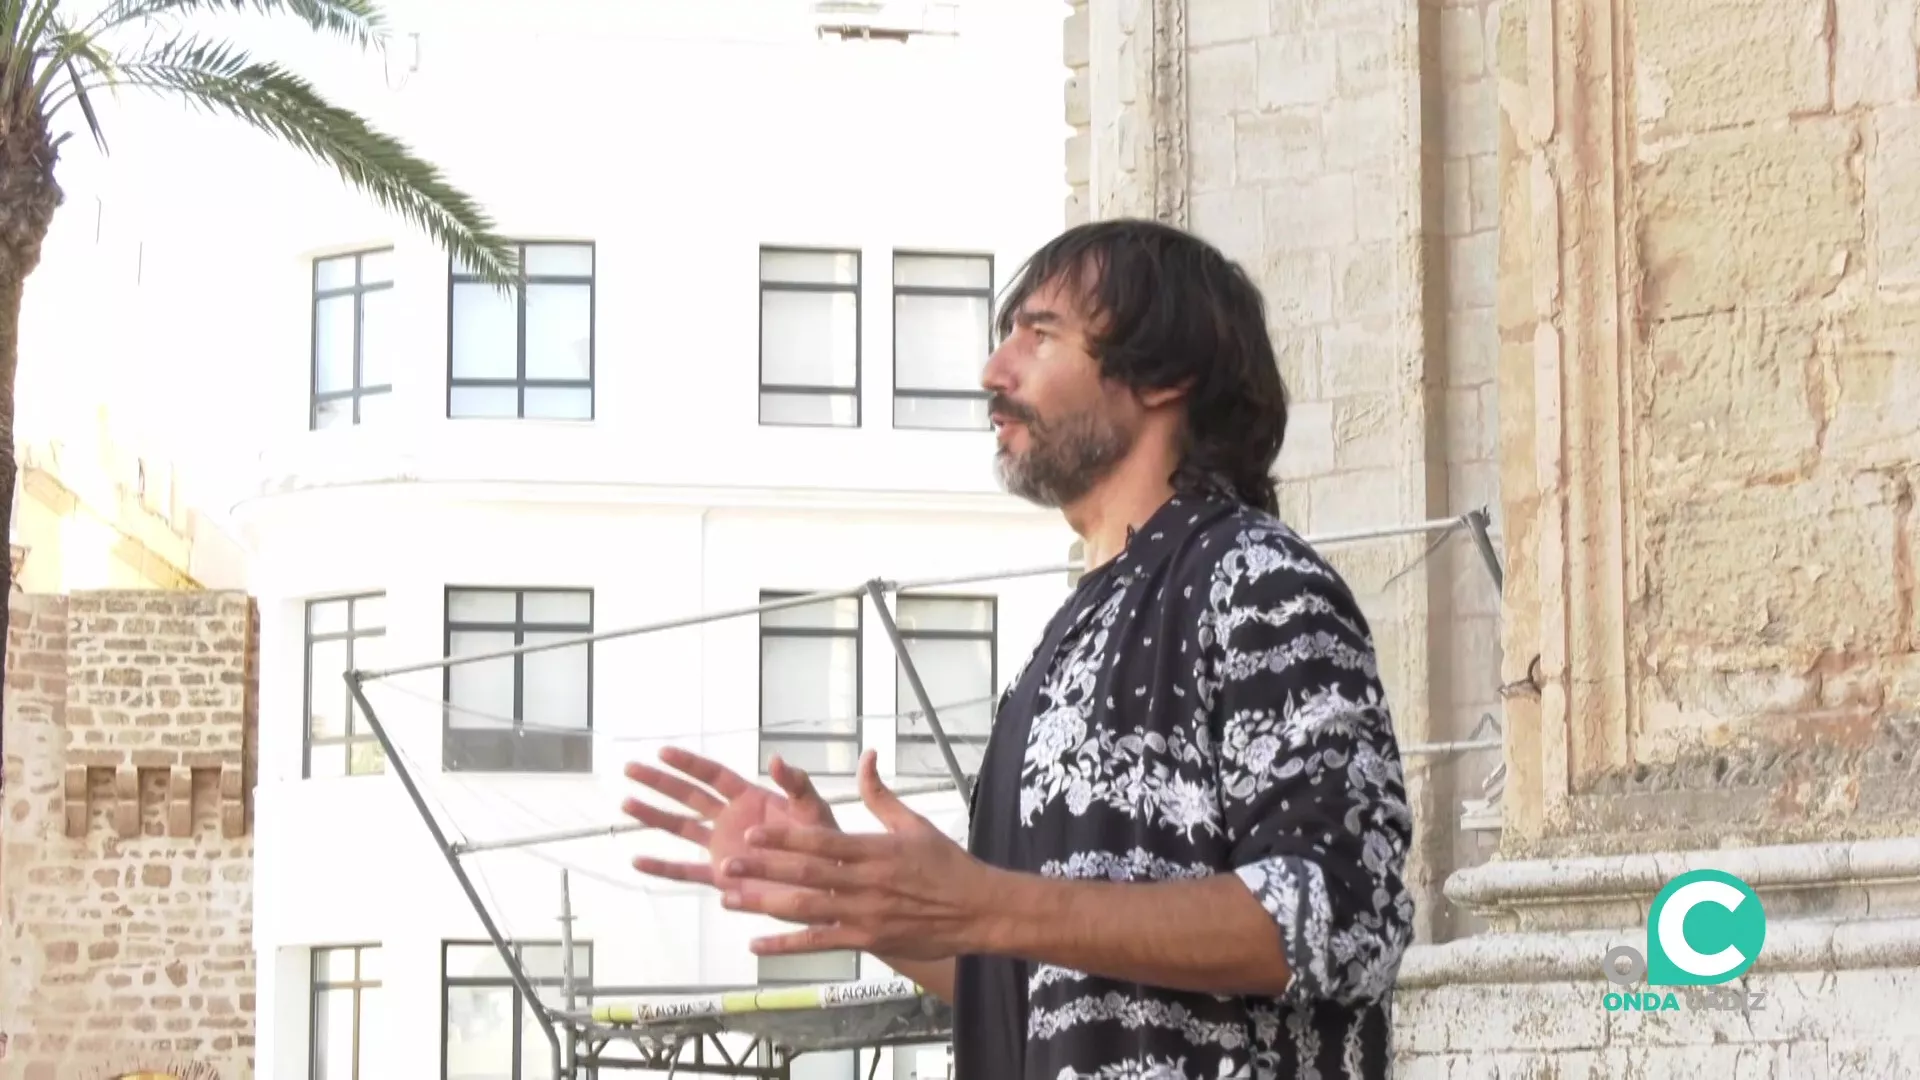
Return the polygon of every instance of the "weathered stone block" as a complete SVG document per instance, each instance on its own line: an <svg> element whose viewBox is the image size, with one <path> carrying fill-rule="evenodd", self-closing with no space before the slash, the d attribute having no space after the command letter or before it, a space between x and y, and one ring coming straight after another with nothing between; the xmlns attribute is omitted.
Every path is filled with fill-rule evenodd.
<svg viewBox="0 0 1920 1080"><path fill-rule="evenodd" d="M1389 392L1401 387L1402 359L1399 351L1402 343L1397 339L1390 319L1350 321L1328 329L1322 339L1322 366L1318 382L1321 396L1335 398L1361 393Z"/></svg>
<svg viewBox="0 0 1920 1080"><path fill-rule="evenodd" d="M1235 117L1196 118L1188 129L1188 163L1191 194L1228 189L1235 184L1238 135Z"/></svg>
<svg viewBox="0 0 1920 1080"><path fill-rule="evenodd" d="M1452 301L1464 307L1493 307L1498 299L1498 235L1492 232L1482 232L1449 238L1446 242L1446 263Z"/></svg>
<svg viewBox="0 0 1920 1080"><path fill-rule="evenodd" d="M1088 84L1089 80L1087 69L1077 69L1070 73L1064 84L1064 112L1067 125L1075 127L1087 127L1091 122L1091 113Z"/></svg>
<svg viewBox="0 0 1920 1080"><path fill-rule="evenodd" d="M1338 398L1333 404L1333 429L1335 468L1342 471L1389 467L1399 460L1403 429L1399 395L1373 394Z"/></svg>
<svg viewBox="0 0 1920 1080"><path fill-rule="evenodd" d="M1659 132L1681 131L1696 132L1740 124L1779 120L1824 109L1829 103L1826 6L1801 0L1672 0L1636 6L1634 74L1641 122Z"/></svg>
<svg viewBox="0 0 1920 1080"><path fill-rule="evenodd" d="M1380 527L1399 522L1396 508L1400 505L1405 481L1399 468L1381 468L1316 478L1310 482L1311 529L1316 532L1333 532Z"/></svg>
<svg viewBox="0 0 1920 1080"><path fill-rule="evenodd" d="M1441 114L1441 142L1448 157L1460 157L1493 154L1498 150L1499 105L1497 80L1490 74L1471 81L1451 84L1442 91Z"/></svg>
<svg viewBox="0 0 1920 1080"><path fill-rule="evenodd" d="M1307 478L1333 472L1336 454L1333 405L1328 402L1303 401L1295 403L1289 411L1286 443L1277 463L1280 477L1287 480Z"/></svg>
<svg viewBox="0 0 1920 1080"><path fill-rule="evenodd" d="M1322 324L1331 319L1333 306L1331 258L1326 252L1289 250L1282 246L1269 243L1263 246L1265 258L1258 282L1266 296L1271 320L1280 326L1301 327Z"/></svg>
<svg viewBox="0 0 1920 1080"><path fill-rule="evenodd" d="M1488 71L1488 54L1486 50L1486 24L1488 13L1477 6L1443 8L1439 13L1439 53L1442 78L1449 82L1464 82L1476 79Z"/></svg>
<svg viewBox="0 0 1920 1080"><path fill-rule="evenodd" d="M1389 30L1381 28L1343 30L1338 36L1336 45L1337 67L1336 90L1340 96L1360 96L1390 87L1395 74L1394 38Z"/></svg>
<svg viewBox="0 0 1920 1080"><path fill-rule="evenodd" d="M1795 309L1743 310L1664 321L1651 328L1652 370L1640 381L1649 457L1649 481L1655 488L1694 491L1702 484L1787 477L1805 473L1817 459L1822 423L1808 394L1824 378L1816 340L1818 314Z"/></svg>
<svg viewBox="0 0 1920 1080"><path fill-rule="evenodd" d="M1710 668L1727 662L1744 671L1809 664L1823 652L1885 654L1904 635L1899 590L1893 587L1901 500L1896 482L1876 473L1845 478L1823 477L1785 486L1696 491L1648 500L1646 512L1647 594L1643 601L1651 661L1658 666Z"/></svg>
<svg viewBox="0 0 1920 1080"><path fill-rule="evenodd" d="M1499 223L1501 194L1499 188L1499 163L1497 153L1476 154L1471 160L1472 231L1495 230Z"/></svg>
<svg viewBox="0 0 1920 1080"><path fill-rule="evenodd" d="M1189 201L1189 228L1198 236L1218 246L1226 256L1251 270L1260 266L1263 255L1264 227L1263 195L1258 188L1241 186L1193 193Z"/></svg>
<svg viewBox="0 0 1920 1080"><path fill-rule="evenodd" d="M1195 49L1190 52L1187 64L1187 88L1189 107L1193 115L1231 115L1240 111L1252 111L1256 102L1258 59L1254 43L1237 43Z"/></svg>
<svg viewBox="0 0 1920 1080"><path fill-rule="evenodd" d="M1296 184L1277 185L1266 190L1264 208L1268 247L1280 251L1327 250L1354 243L1356 231L1356 211L1351 178L1344 174L1320 175Z"/></svg>
<svg viewBox="0 0 1920 1080"><path fill-rule="evenodd" d="M1265 36L1270 32L1269 7L1265 0L1216 0L1186 5L1186 36L1189 47L1199 47L1237 41L1254 40Z"/></svg>
<svg viewBox="0 0 1920 1080"><path fill-rule="evenodd" d="M1328 103L1322 127L1331 134L1325 148L1327 166L1332 169L1351 170L1392 167L1398 154L1408 149L1413 135L1405 101L1392 89L1356 97L1343 97Z"/></svg>
<svg viewBox="0 0 1920 1080"><path fill-rule="evenodd" d="M1349 246L1335 253L1335 315L1342 320L1357 320L1377 316L1392 316L1412 286L1411 273L1403 275L1397 246L1390 242Z"/></svg>
<svg viewBox="0 0 1920 1080"><path fill-rule="evenodd" d="M1497 377L1499 345L1494 308L1485 306L1457 308L1448 315L1446 333L1448 385L1456 387L1469 387L1492 384Z"/></svg>
<svg viewBox="0 0 1920 1080"><path fill-rule="evenodd" d="M1454 158L1445 162L1441 175L1441 193L1440 197L1442 233L1447 236L1459 236L1473 231L1473 211L1470 164L1467 158Z"/></svg>
<svg viewBox="0 0 1920 1080"><path fill-rule="evenodd" d="M1069 68L1086 68L1090 60L1089 52L1091 40L1088 4L1075 4L1064 19L1062 31L1062 64Z"/></svg>
<svg viewBox="0 0 1920 1080"><path fill-rule="evenodd" d="M1920 400L1920 304L1879 302L1839 317L1832 337L1835 343L1831 366L1817 383L1830 418L1824 429L1823 452L1827 459L1861 469L1898 467L1920 459L1920 424L1908 410L1889 407L1889 403Z"/></svg>
<svg viewBox="0 0 1920 1080"><path fill-rule="evenodd" d="M1914 0L1834 0L1834 107L1840 110L1910 101L1920 92L1920 54L1916 48L1920 5Z"/></svg>
<svg viewBox="0 0 1920 1080"><path fill-rule="evenodd" d="M1868 210L1874 221L1873 252L1877 283L1884 286L1905 287L1920 285L1920 181L1920 118L1920 104L1877 109L1873 118L1873 143L1866 170L1866 194Z"/></svg>
<svg viewBox="0 0 1920 1080"><path fill-rule="evenodd" d="M1409 216L1416 205L1415 185L1407 175L1386 168L1366 168L1352 173L1356 207L1356 232L1358 241L1399 240L1408 236L1414 231Z"/></svg>
<svg viewBox="0 0 1920 1080"><path fill-rule="evenodd" d="M1323 168L1323 139L1318 112L1296 109L1255 116L1243 116L1236 121L1234 131L1234 162L1237 178L1243 182L1297 181L1317 175Z"/></svg>
<svg viewBox="0 0 1920 1080"><path fill-rule="evenodd" d="M1570 983L1476 986L1471 989L1471 1007L1462 1007L1468 995L1455 988L1424 988L1401 992L1396 999L1396 1049L1415 1054L1500 1050L1541 1052L1598 1049L1606 1044L1607 1020L1593 985ZM1498 1045L1489 1041L1492 1032L1501 1032Z"/></svg>
<svg viewBox="0 0 1920 1080"><path fill-rule="evenodd" d="M1649 317L1669 318L1743 306L1778 306L1804 302L1829 294L1863 252L1862 186L1848 163L1860 143L1852 122L1844 118L1822 118L1702 134L1670 149L1640 174L1641 234Z"/></svg>
<svg viewBox="0 0 1920 1080"><path fill-rule="evenodd" d="M1256 104L1262 109L1320 105L1338 97L1336 37L1331 33L1306 33L1268 37L1259 42Z"/></svg>

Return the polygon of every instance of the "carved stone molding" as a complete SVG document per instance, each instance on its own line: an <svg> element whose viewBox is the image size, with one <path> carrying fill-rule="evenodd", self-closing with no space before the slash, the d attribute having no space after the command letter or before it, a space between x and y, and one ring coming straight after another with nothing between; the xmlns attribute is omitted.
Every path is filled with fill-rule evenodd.
<svg viewBox="0 0 1920 1080"><path fill-rule="evenodd" d="M1153 61L1152 72L1154 212L1157 220L1179 228L1187 228L1190 179L1188 137L1189 115L1187 100L1187 0L1153 0Z"/></svg>

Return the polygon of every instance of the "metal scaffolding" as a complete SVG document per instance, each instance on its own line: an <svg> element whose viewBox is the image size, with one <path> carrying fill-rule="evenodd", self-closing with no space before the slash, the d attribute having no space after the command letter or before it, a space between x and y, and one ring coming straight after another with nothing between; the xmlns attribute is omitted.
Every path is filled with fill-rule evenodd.
<svg viewBox="0 0 1920 1080"><path fill-rule="evenodd" d="M894 978L791 987L629 987L576 985L573 969L573 917L567 870L561 869L561 942L565 965L559 1009L540 996L515 949L487 909L462 859L474 854L616 835L646 828L634 822L476 842L452 842L432 812L408 763L365 694L365 684L401 675L584 645L855 597L871 599L949 774L949 780L894 789L903 795L953 790L969 796L973 779L961 766L893 616L888 597L911 591L1075 572L1079 567L1069 563L1017 570L908 581L874 578L856 586L792 596L769 602L509 648L367 671L350 670L343 677L404 789L549 1043L555 1078L581 1080L603 1069L655 1070L673 1074L791 1080L792 1059L806 1053L915 1045L947 1039L951 1031L948 1006L907 979ZM1467 531L1497 591L1505 584L1484 508L1455 517L1306 538L1316 549L1391 538L1438 534L1427 555L1457 530ZM1500 748L1497 722L1492 737L1402 747L1405 757ZM577 1004L609 996L650 998L642 1004ZM728 1049L725 1036L746 1037L746 1045ZM858 801L857 796L840 796L830 802ZM868 1075L879 1068L876 1053Z"/></svg>

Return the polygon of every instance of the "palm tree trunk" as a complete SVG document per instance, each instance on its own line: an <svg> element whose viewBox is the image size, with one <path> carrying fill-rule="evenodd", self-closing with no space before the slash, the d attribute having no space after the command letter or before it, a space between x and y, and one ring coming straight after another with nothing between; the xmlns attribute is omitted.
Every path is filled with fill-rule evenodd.
<svg viewBox="0 0 1920 1080"><path fill-rule="evenodd" d="M57 154L43 126L0 120L0 536L7 541L9 573L6 591L0 594L0 717L4 717L8 647L11 635L11 516L18 471L14 430L16 377L19 355L19 325L26 280L40 260L43 244L64 195L52 176ZM5 761L4 729L0 726L0 764ZM4 770L0 768L0 791L4 784Z"/></svg>
<svg viewBox="0 0 1920 1080"><path fill-rule="evenodd" d="M0 766L5 762L4 729L7 685L12 681L7 660L11 635L11 596L13 587L11 549L11 518L18 472L14 431L14 393L18 354L18 328L25 276L14 271L17 261L8 253L0 253L0 535L6 538L9 573L6 590L0 594L0 644ZM0 767L0 792L4 792L4 768Z"/></svg>

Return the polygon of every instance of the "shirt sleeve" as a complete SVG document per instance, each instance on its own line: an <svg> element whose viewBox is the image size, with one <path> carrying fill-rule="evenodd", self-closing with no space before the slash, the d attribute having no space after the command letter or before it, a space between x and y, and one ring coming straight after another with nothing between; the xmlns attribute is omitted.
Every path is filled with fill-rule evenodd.
<svg viewBox="0 0 1920 1080"><path fill-rule="evenodd" d="M1212 584L1209 607L1210 713L1218 733L1222 810L1236 873L1275 921L1291 973L1286 999L1300 1001L1376 1001L1390 992L1412 933L1413 903L1403 877L1413 830L1400 759L1369 628L1350 591L1335 573L1294 541L1273 540L1272 548L1243 548L1223 560Z"/></svg>

